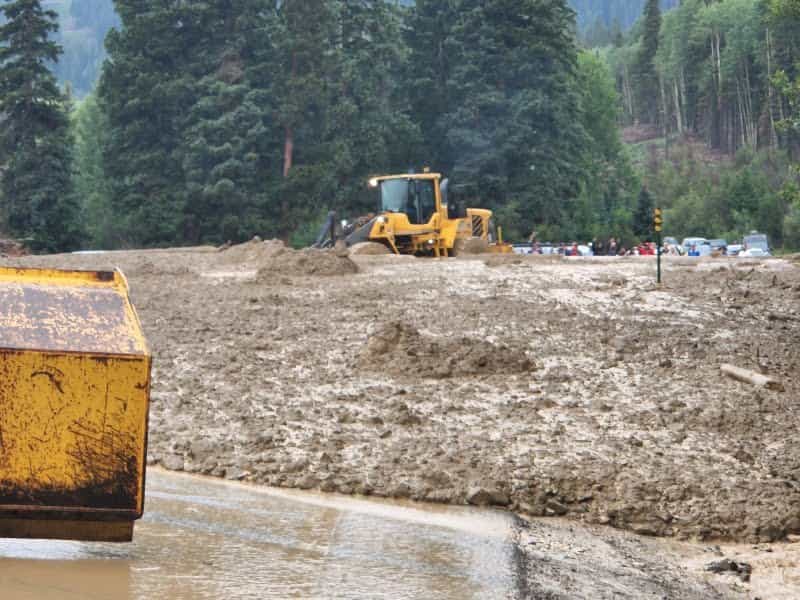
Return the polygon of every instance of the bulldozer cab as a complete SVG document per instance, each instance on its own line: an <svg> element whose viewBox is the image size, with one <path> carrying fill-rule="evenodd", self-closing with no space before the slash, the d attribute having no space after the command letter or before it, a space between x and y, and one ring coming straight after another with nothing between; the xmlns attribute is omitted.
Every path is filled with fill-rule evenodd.
<svg viewBox="0 0 800 600"><path fill-rule="evenodd" d="M402 213L407 215L410 223L416 225L427 224L439 209L437 189L438 185L438 179L421 179L413 177L406 178L391 178L379 182L380 194L380 212Z"/></svg>

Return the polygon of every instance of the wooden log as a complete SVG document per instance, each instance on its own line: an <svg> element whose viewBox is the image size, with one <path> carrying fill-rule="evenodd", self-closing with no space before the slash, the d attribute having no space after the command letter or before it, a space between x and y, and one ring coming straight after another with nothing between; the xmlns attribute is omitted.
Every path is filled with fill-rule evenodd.
<svg viewBox="0 0 800 600"><path fill-rule="evenodd" d="M775 379L756 372L741 368L728 364L722 364L720 368L724 374L738 381L750 384L758 387L762 387L767 389L781 392L785 391L783 384Z"/></svg>

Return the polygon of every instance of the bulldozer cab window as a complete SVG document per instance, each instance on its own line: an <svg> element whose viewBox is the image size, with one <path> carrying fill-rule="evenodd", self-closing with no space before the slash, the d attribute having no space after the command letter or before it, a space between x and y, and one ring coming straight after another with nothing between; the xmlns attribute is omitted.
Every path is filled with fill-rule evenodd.
<svg viewBox="0 0 800 600"><path fill-rule="evenodd" d="M381 211L388 212L405 213L412 224L424 224L429 222L436 209L436 204L434 182L426 180L398 179L383 181L381 185Z"/></svg>

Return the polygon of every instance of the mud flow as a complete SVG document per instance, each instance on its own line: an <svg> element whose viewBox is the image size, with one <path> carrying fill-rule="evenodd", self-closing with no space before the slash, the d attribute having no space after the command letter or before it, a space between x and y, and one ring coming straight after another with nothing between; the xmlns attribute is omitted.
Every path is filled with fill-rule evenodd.
<svg viewBox="0 0 800 600"><path fill-rule="evenodd" d="M426 507L325 497L310 493L272 491L249 486L153 472L148 474L147 517L137 525L134 544L122 545L0 540L0 597L18 600L117 600L253 598L374 598L378 589L382 598L469 598L512 597L515 584L510 517L496 512L442 507Z"/></svg>

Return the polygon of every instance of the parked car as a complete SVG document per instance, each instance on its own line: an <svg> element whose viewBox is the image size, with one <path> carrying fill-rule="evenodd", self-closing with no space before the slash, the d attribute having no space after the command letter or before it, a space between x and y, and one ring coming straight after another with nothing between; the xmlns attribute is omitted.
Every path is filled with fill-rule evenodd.
<svg viewBox="0 0 800 600"><path fill-rule="evenodd" d="M713 253L713 251L719 251L723 254L727 252L727 248L728 244L725 239L713 239L708 241Z"/></svg>
<svg viewBox="0 0 800 600"><path fill-rule="evenodd" d="M514 254L528 255L532 253L532 244L528 243L518 243L513 245L513 250Z"/></svg>
<svg viewBox="0 0 800 600"><path fill-rule="evenodd" d="M754 231L743 237L743 245L745 250L756 248L760 249L769 254L770 250L767 236L763 234Z"/></svg>
<svg viewBox="0 0 800 600"><path fill-rule="evenodd" d="M743 258L760 258L772 256L769 252L764 250L760 248L749 248L738 253L738 257Z"/></svg>
<svg viewBox="0 0 800 600"><path fill-rule="evenodd" d="M737 244L732 244L727 247L726 256L737 256L743 249L742 244L735 243Z"/></svg>
<svg viewBox="0 0 800 600"><path fill-rule="evenodd" d="M695 256L706 256L711 254L711 246L706 238L696 237L683 238L681 245L684 255Z"/></svg>

